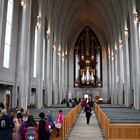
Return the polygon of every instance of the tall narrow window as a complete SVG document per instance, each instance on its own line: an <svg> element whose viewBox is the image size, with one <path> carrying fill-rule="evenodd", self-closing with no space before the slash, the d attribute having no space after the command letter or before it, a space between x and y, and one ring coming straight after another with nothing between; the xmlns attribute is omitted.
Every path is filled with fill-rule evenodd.
<svg viewBox="0 0 140 140"><path fill-rule="evenodd" d="M38 34L38 30L36 25L35 29L35 33L34 46L34 62L33 73L33 77L36 78L37 74L37 48Z"/></svg>
<svg viewBox="0 0 140 140"><path fill-rule="evenodd" d="M8 68L9 68L10 53L11 41L11 35L12 27L13 13L13 4L14 6L13 0L8 0L7 10L6 23L5 37L4 48L4 56L3 67Z"/></svg>

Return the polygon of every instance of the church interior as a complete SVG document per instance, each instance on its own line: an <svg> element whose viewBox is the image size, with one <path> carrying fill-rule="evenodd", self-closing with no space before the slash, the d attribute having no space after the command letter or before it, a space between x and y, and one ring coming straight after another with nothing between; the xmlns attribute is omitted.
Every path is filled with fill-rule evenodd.
<svg viewBox="0 0 140 140"><path fill-rule="evenodd" d="M139 111L140 109L140 0L0 0L0 101L4 104L7 109L18 107L21 107L25 109L32 108L40 109L46 107L56 105L60 105L63 100L76 99L89 98L104 103L109 103L113 105L127 107ZM95 111L100 119L99 111L102 106L95 106ZM108 114L108 109L104 111Z"/></svg>

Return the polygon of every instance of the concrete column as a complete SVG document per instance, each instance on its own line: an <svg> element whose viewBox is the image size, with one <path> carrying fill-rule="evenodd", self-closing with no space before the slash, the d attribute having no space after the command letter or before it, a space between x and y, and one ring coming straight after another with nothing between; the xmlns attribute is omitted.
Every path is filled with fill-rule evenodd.
<svg viewBox="0 0 140 140"><path fill-rule="evenodd" d="M15 108L17 105L17 88L16 83L13 87L12 92L12 103L11 101L12 105L12 108Z"/></svg>
<svg viewBox="0 0 140 140"><path fill-rule="evenodd" d="M110 48L108 45L108 57L107 55L108 59L108 77L109 75L108 80L108 87L109 91L108 89L109 93L109 97L111 97L111 101L113 104L113 99L112 86L112 79L111 75L112 77L111 70L111 59Z"/></svg>
<svg viewBox="0 0 140 140"><path fill-rule="evenodd" d="M59 85L60 87L59 82L59 77L60 79L59 74L59 60L58 49L57 52L56 57L56 61L57 75L57 89L58 87L57 94L57 103L59 103ZM57 46L60 46L58 44L57 44ZM58 47L57 47L57 48L58 48Z"/></svg>
<svg viewBox="0 0 140 140"><path fill-rule="evenodd" d="M121 106L123 103L123 75L124 77L123 72L123 66L122 68L123 62L123 56L121 55L123 55L121 51L123 51L123 48L120 47L123 47L119 45L122 45L122 42L119 42L118 45L119 46L118 49L118 88L117 86L118 94L118 102Z"/></svg>
<svg viewBox="0 0 140 140"><path fill-rule="evenodd" d="M117 104L118 104L118 87L119 83L117 82L119 82L118 69L118 52L117 51L115 52L114 50L114 59L112 59L112 61L114 64L114 80L113 78L114 82L114 94L113 92L114 96L114 103Z"/></svg>
<svg viewBox="0 0 140 140"><path fill-rule="evenodd" d="M130 64L129 59L130 55L129 57L128 41L128 35L126 34L126 35L121 37L123 37L123 43L124 49L123 47L124 52L123 50L124 58L124 72L125 70L124 75L124 92L125 102L125 106L129 107L130 105ZM126 32L128 33L128 31L123 31ZM125 26L124 28L126 28Z"/></svg>
<svg viewBox="0 0 140 140"><path fill-rule="evenodd" d="M112 103L114 104L114 99L115 101L114 96L115 96L114 93L114 69L113 65L114 57L113 59L111 55L110 59L111 67L111 91L112 97L111 95L112 99Z"/></svg>
<svg viewBox="0 0 140 140"><path fill-rule="evenodd" d="M47 68L47 93L48 97L47 100L47 104L49 107L52 103L52 78L53 80L52 76L53 72L52 74L52 46L50 42L50 40L48 40L47 51L47 65L48 63Z"/></svg>
<svg viewBox="0 0 140 140"><path fill-rule="evenodd" d="M138 44L138 39L137 24L135 18L136 20L136 5L135 0L133 1L129 0L129 7L130 21L131 37L131 47L133 47L133 51L132 56L134 60L133 62L134 64L133 75L134 73L133 77L134 75L134 106L136 109L140 109L140 93L139 95L140 87L139 85L140 81L140 69L139 71L140 67L140 52Z"/></svg>
<svg viewBox="0 0 140 140"><path fill-rule="evenodd" d="M64 67L65 67L64 70L65 77L64 78L64 89L65 97L67 100L68 94L68 69L67 62L68 64L67 59L67 55L65 55L65 59L64 64L65 62Z"/></svg>
<svg viewBox="0 0 140 140"><path fill-rule="evenodd" d="M116 57L113 49L112 48L111 55L111 72L112 76L111 74L112 80L112 90L111 91L113 95L111 96L113 96L113 100L112 103L114 104L118 104L118 100L117 87L117 57ZM113 50L113 55L112 53Z"/></svg>
<svg viewBox="0 0 140 140"><path fill-rule="evenodd" d="M19 53L19 106L24 108L27 109L27 105L29 89L28 86L29 88L29 72L30 64L29 60L30 52L30 34L29 30L30 32L31 16L31 2L33 1L26 1L26 7L22 9L22 18L21 35L21 39Z"/></svg>
<svg viewBox="0 0 140 140"><path fill-rule="evenodd" d="M64 92L65 86L64 88L65 80L65 68L64 70L65 66L65 60L66 59L62 58L62 86L61 84L62 88L62 98L61 102L65 97L65 90Z"/></svg>
<svg viewBox="0 0 140 140"><path fill-rule="evenodd" d="M47 57L47 50L48 52L47 48L48 46L47 45L47 41L49 40L46 40L45 43L45 65L44 78L44 85L45 91L45 95L44 99L45 97L44 102L46 106L47 104L47 97L48 99L47 91L48 93L47 88L47 82L48 84L47 77L47 70L48 66Z"/></svg>
<svg viewBox="0 0 140 140"><path fill-rule="evenodd" d="M62 64L61 55L59 58L59 89L58 102L60 103L62 100Z"/></svg>
<svg viewBox="0 0 140 140"><path fill-rule="evenodd" d="M57 60L57 54L56 50L57 52L56 48L56 44L54 44L53 51L53 90L54 94L53 92L54 96L54 100L53 98L54 102L52 103L57 104L58 94L58 81L57 83L58 79L57 81L58 76L57 65L58 58Z"/></svg>
<svg viewBox="0 0 140 140"><path fill-rule="evenodd" d="M108 83L109 83L108 87L109 89L109 97L111 97L111 102L113 99L111 89L112 85L111 87L111 64L110 59L111 59L109 55L108 64L108 72L109 78L108 76L109 81Z"/></svg>
<svg viewBox="0 0 140 140"><path fill-rule="evenodd" d="M43 64L43 46L44 32L45 24L44 26L45 20L45 1L41 0L39 2L39 11L38 16L40 17L39 21L40 19L40 26L38 28L38 35L37 50L37 79L36 77L37 82L36 87L37 87L36 90L36 106L37 108L41 108L43 105L43 76L42 72Z"/></svg>

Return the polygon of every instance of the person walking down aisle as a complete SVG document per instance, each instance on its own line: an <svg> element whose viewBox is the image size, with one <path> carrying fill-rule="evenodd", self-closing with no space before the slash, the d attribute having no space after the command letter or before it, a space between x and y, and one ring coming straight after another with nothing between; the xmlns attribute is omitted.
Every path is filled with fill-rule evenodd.
<svg viewBox="0 0 140 140"><path fill-rule="evenodd" d="M91 111L93 110L91 108L88 103L87 106L85 109L86 114L87 124L89 124L91 115L92 115Z"/></svg>
<svg viewBox="0 0 140 140"><path fill-rule="evenodd" d="M85 124L86 119L85 114L82 110L78 117L74 125L72 130L71 130L70 134L66 140L108 140L106 139L105 138L103 134L102 136L102 127L101 129L99 125L95 114L93 110L92 115L90 118L90 124L88 125Z"/></svg>
<svg viewBox="0 0 140 140"><path fill-rule="evenodd" d="M38 140L49 140L50 138L49 128L50 130L49 125L48 123L47 123L45 119L45 115L44 112L41 112L39 115L40 119L38 129Z"/></svg>

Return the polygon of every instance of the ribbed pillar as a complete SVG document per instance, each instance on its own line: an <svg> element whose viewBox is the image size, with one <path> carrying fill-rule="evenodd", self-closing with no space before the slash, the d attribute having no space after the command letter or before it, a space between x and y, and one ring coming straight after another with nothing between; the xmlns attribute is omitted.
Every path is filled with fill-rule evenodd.
<svg viewBox="0 0 140 140"><path fill-rule="evenodd" d="M22 10L22 18L21 35L21 39L19 53L19 106L24 108L27 109L27 105L29 89L29 73L30 63L29 59L30 51L30 34L29 30L30 32L31 16L31 2L33 1L26 1L26 8L25 6Z"/></svg>
<svg viewBox="0 0 140 140"><path fill-rule="evenodd" d="M48 96L47 100L47 104L49 107L52 103L52 79L53 81L52 73L53 75L52 68L52 46L50 42L50 40L48 40L47 53L47 65L48 63L47 68L47 96Z"/></svg>
<svg viewBox="0 0 140 140"><path fill-rule="evenodd" d="M113 99L112 86L112 80L111 67L111 60L110 51L110 47L108 45L108 72L109 78L108 76L109 82L108 81L109 85L108 84L109 91L109 98L111 98L111 103L113 103Z"/></svg>
<svg viewBox="0 0 140 140"><path fill-rule="evenodd" d="M137 30L136 15L136 7L135 0L131 1L132 0L129 0L129 7L130 21L131 37L131 47L133 47L133 51L132 56L134 60L133 62L134 64L133 74L134 80L134 106L136 109L140 109L140 93L139 95L140 89L140 85L139 87L140 79L140 53L138 43L138 34Z"/></svg>
<svg viewBox="0 0 140 140"><path fill-rule="evenodd" d="M44 23L45 19L45 2L44 0L40 0L39 3L39 8L38 15L40 19L39 18L40 22L40 26L38 28L38 38L37 42L38 40L37 45L37 76L36 81L37 79L36 97L36 108L41 108L43 105L43 76L42 72L43 64L43 44L44 34L44 30L45 24L44 26L45 21Z"/></svg>
<svg viewBox="0 0 140 140"><path fill-rule="evenodd" d="M122 55L123 50L124 49L120 47L122 47L122 42L119 42L118 45L118 89L117 87L118 91L118 102L121 106L123 103L123 75L124 77L123 72L123 65L122 67L123 63L123 55L122 57L123 53Z"/></svg>
<svg viewBox="0 0 140 140"><path fill-rule="evenodd" d="M58 94L58 81L57 83L58 79L57 81L58 75L57 69L58 71L57 67L57 63L58 59L57 60L57 55L56 50L57 52L56 47L56 43L53 48L53 92L54 96L53 101L54 104L57 104Z"/></svg>
<svg viewBox="0 0 140 140"><path fill-rule="evenodd" d="M59 101L59 58L58 51L57 49L56 59L56 63L57 77L57 93L56 91L57 96L56 94L57 100L57 104ZM58 44L56 46L60 46ZM58 48L59 47L57 47L57 48Z"/></svg>
<svg viewBox="0 0 140 140"><path fill-rule="evenodd" d="M68 69L67 62L68 64L67 57L67 53L65 56L65 62L64 60L65 64L64 75L65 73L64 82L64 93L66 94L65 97L67 100L68 92Z"/></svg>
<svg viewBox="0 0 140 140"><path fill-rule="evenodd" d="M124 93L125 101L124 99L125 105L125 106L129 107L130 105L130 63L129 58L130 60L129 56L130 58L129 54L128 43L128 33L127 29L126 31L127 27L124 27L124 32L126 32L126 33L123 37L123 42L124 46L123 50L124 58Z"/></svg>
<svg viewBox="0 0 140 140"><path fill-rule="evenodd" d="M114 95L114 104L118 104L118 81L119 83L118 79L119 81L118 76L118 52L116 52L118 51L114 52L114 56L113 56L112 60L114 67L113 65L114 75L113 74L114 87L113 85L114 89L113 93Z"/></svg>
<svg viewBox="0 0 140 140"><path fill-rule="evenodd" d="M59 104L62 100L62 64L61 55L59 58L59 89L58 100Z"/></svg>
<svg viewBox="0 0 140 140"><path fill-rule="evenodd" d="M64 61L65 61L62 57L62 62L61 60L62 64L62 67L61 65L62 69L62 76L61 74L62 80L62 86L61 84L62 88L62 97L61 101L65 98L64 85L65 74L64 65Z"/></svg>

